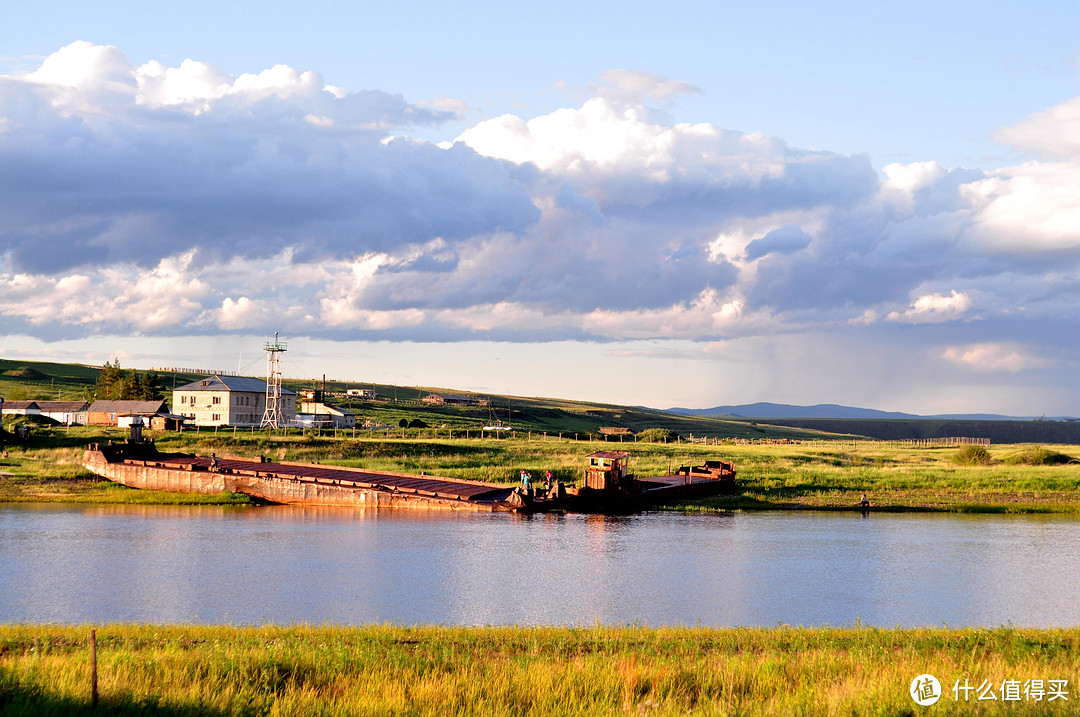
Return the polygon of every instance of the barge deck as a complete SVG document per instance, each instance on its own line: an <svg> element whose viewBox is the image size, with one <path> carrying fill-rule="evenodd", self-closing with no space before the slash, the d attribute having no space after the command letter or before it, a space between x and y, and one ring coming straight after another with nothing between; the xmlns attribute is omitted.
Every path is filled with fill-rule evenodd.
<svg viewBox="0 0 1080 717"><path fill-rule="evenodd" d="M675 475L637 479L626 472L627 453L601 452L590 456L583 487L556 485L545 491L469 480L325 465L158 452L153 442L131 441L115 445L91 444L84 453L83 465L94 474L133 488L214 494L230 491L272 503L439 510L530 513L560 511L593 512L634 512L665 501L704 497L734 489L734 470L729 463L711 462L699 467L684 467Z"/></svg>
<svg viewBox="0 0 1080 717"><path fill-rule="evenodd" d="M245 494L272 503L323 505L350 505L360 507L402 507L434 510L443 509L488 512L513 509L505 503L512 490L511 486L421 475L368 470L334 466L160 453L149 443L129 443L121 445L91 445L84 453L83 464L90 472L133 488L214 494L228 491Z"/></svg>

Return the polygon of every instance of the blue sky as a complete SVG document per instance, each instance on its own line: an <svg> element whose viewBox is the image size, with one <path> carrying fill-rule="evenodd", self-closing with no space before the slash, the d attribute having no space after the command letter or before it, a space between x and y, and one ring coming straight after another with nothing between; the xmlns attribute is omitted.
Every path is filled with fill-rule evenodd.
<svg viewBox="0 0 1080 717"><path fill-rule="evenodd" d="M979 411L1032 415L1077 414L1080 175L1080 8L1074 3L761 4L677 2L650 9L615 3L516 5L192 2L168 10L149 3L17 3L0 10L0 356L100 362L118 354L125 365L252 366L263 338L277 330L291 341L292 373L662 406L753 402L842 403L921 413Z"/></svg>

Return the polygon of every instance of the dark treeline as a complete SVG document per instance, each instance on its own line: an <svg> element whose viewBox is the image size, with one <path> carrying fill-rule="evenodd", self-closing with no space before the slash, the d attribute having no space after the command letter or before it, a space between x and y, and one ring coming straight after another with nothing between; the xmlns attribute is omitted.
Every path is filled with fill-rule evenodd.
<svg viewBox="0 0 1080 717"><path fill-rule="evenodd" d="M94 386L86 391L86 400L91 402L96 400L163 400L159 375L152 371L141 373L135 370L125 371L121 369L119 359L115 358L112 363L106 362L99 373L97 381Z"/></svg>

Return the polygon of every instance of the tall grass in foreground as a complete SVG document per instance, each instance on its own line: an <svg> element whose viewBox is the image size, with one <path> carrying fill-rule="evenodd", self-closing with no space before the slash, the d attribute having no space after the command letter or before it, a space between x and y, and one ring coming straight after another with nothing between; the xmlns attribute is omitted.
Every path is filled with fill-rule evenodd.
<svg viewBox="0 0 1080 717"><path fill-rule="evenodd" d="M175 627L116 625L97 628L102 713L169 715L380 715L384 714L569 715L761 715L922 714L907 692L913 677L925 673L936 675L947 693L927 714L1077 714L1080 703L1080 629L1016 629L736 628L728 629L619 627L568 628L328 627ZM89 714L89 626L0 626L0 715ZM1068 680L1068 701L957 702L950 693L955 680L978 685L989 679L997 694L1002 680Z"/></svg>

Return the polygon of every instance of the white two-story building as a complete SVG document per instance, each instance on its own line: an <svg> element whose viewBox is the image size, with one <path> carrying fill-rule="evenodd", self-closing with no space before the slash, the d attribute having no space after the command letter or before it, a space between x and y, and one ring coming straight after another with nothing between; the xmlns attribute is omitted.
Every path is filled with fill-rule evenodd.
<svg viewBox="0 0 1080 717"><path fill-rule="evenodd" d="M214 375L173 389L173 413L187 417L197 426L259 426L265 413L267 384L264 380L252 378ZM284 425L292 424L296 414L296 393L282 388L279 422Z"/></svg>

